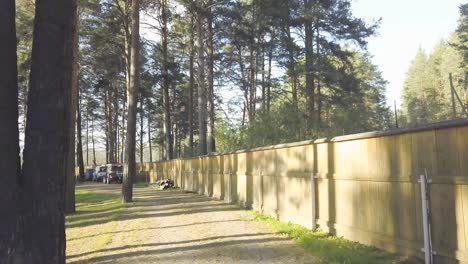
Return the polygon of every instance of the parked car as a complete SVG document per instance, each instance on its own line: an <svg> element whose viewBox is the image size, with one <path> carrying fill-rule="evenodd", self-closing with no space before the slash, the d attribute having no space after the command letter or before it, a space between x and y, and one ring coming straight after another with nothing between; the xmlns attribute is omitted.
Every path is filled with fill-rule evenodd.
<svg viewBox="0 0 468 264"><path fill-rule="evenodd" d="M113 182L122 183L123 177L123 166L118 164L107 164L106 167L106 172L107 172L103 179L103 183L105 183L109 184Z"/></svg>
<svg viewBox="0 0 468 264"><path fill-rule="evenodd" d="M93 180L94 175L94 171L96 170L92 169L85 169L84 174L84 179L85 181L89 181Z"/></svg>
<svg viewBox="0 0 468 264"><path fill-rule="evenodd" d="M95 168L95 171L93 175L93 181L100 182L98 181L103 181L104 177L107 176L107 166L105 165L100 165Z"/></svg>

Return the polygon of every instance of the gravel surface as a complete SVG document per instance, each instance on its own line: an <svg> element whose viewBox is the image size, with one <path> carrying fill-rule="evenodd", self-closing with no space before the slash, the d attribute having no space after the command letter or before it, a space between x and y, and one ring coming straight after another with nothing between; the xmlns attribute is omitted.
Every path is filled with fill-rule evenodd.
<svg viewBox="0 0 468 264"><path fill-rule="evenodd" d="M81 263L80 259L87 259L86 263L192 263L320 263L317 259L286 237L274 233L267 225L254 221L250 213L236 206L192 193L188 193L178 190L161 191L150 188L134 188L134 205L128 208L123 212L114 228L110 242L102 249L96 250L91 248L80 254L68 256L68 263ZM105 186L102 192L120 192L121 185L115 185ZM99 188L93 187L93 191L100 192Z"/></svg>

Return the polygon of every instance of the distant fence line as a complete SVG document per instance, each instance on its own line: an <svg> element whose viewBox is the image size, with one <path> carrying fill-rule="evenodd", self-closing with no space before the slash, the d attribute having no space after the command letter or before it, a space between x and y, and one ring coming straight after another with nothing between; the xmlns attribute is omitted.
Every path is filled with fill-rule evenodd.
<svg viewBox="0 0 468 264"><path fill-rule="evenodd" d="M421 198L418 177L426 172L432 181L431 188L432 234L433 248L437 253L434 263L463 263L468 261L468 119L437 123L413 128L366 133L244 150L228 153L150 163L139 164L137 169L152 181L165 178L173 179L180 188L235 203L275 217L283 221L299 224L309 228L317 225L323 230L345 238L403 254L422 256L423 236L421 214Z"/></svg>

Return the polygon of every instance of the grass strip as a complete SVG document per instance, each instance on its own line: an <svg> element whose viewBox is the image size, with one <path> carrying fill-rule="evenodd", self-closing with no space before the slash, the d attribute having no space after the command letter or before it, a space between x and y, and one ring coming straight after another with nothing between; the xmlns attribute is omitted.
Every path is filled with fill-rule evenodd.
<svg viewBox="0 0 468 264"><path fill-rule="evenodd" d="M307 251L320 259L323 263L340 264L404 264L423 263L418 260L406 258L372 246L365 245L339 237L334 236L325 232L319 230L313 231L299 225L279 221L272 217L263 215L257 212L253 212L254 219L268 225L276 232L285 235L293 240Z"/></svg>
<svg viewBox="0 0 468 264"><path fill-rule="evenodd" d="M113 232L117 225L119 218L125 210L126 205L122 203L119 195L115 194L111 194L99 193L87 190L81 190L77 189L75 193L76 203L76 213L71 215L66 216L67 240L67 251L72 252L71 255L76 254L73 252L80 252L84 249L86 251L92 250L89 254L84 254L80 253L81 256L77 259L78 263L89 263L89 260L96 256L97 252L105 248L108 244L112 242Z"/></svg>

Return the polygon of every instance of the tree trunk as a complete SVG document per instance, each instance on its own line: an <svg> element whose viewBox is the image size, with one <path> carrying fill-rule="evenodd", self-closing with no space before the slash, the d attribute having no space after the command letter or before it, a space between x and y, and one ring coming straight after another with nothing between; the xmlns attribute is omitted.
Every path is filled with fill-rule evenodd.
<svg viewBox="0 0 468 264"><path fill-rule="evenodd" d="M309 122L309 126L313 124L314 113L315 109L315 101L314 94L315 96L314 79L314 74L313 69L314 71L313 58L314 54L313 49L313 29L312 24L310 18L306 18L304 23L305 37L305 44L306 74L306 85L307 103L307 107ZM304 0L304 5L307 10L310 10L311 5L310 0Z"/></svg>
<svg viewBox="0 0 468 264"><path fill-rule="evenodd" d="M15 259L19 261L22 258L17 258L17 254L21 254L21 252L17 252L16 242L20 234L17 229L20 223L19 215L20 211L20 205L17 198L20 194L18 188L21 180L20 177L21 173L20 160L18 117L18 90L17 67L16 44L15 15L15 0L0 1L0 70L1 74L0 83L0 168L2 175L0 178L0 207L2 211L0 230L0 263L14 263Z"/></svg>
<svg viewBox="0 0 468 264"><path fill-rule="evenodd" d="M244 107L242 109L242 119L241 126L243 127L245 126L246 112L246 107L244 103Z"/></svg>
<svg viewBox="0 0 468 264"><path fill-rule="evenodd" d="M250 34L251 34L250 38L249 57L250 57L249 66L250 92L249 105L249 124L251 124L255 121L256 111L256 67L257 69L256 62L256 49L255 34L256 12L256 8L254 4L252 12L253 13L252 18L252 25Z"/></svg>
<svg viewBox="0 0 468 264"><path fill-rule="evenodd" d="M286 43L288 54L288 73L291 87L293 102L296 107L297 105L298 100L297 93L297 77L295 67L295 59L294 44L294 40L291 34L291 27L290 14L289 9L290 11L289 5L287 9L286 23L285 27L286 31L287 43Z"/></svg>
<svg viewBox="0 0 468 264"><path fill-rule="evenodd" d="M65 244L64 205L66 165L67 155L70 147L70 118L73 113L71 105L73 70L73 58L76 11L76 0L43 0L36 2L34 29L31 63L30 86L28 97L27 127L25 133L25 141L23 173L24 181L24 209L23 244L17 248L24 249L23 260L16 263L65 263ZM40 222L40 229L36 226Z"/></svg>
<svg viewBox="0 0 468 264"><path fill-rule="evenodd" d="M143 142L144 136L144 126L143 111L143 107L141 97L140 99L140 104L141 110L139 114L140 116L140 153L140 164L143 164L144 156L144 146Z"/></svg>
<svg viewBox="0 0 468 264"><path fill-rule="evenodd" d="M244 102L244 109L242 125L243 127L245 123L245 117L246 115L248 119L250 122L250 106L249 91L250 89L248 84L248 80L246 80L243 61L242 58L242 48L239 44L237 47L239 56L238 57L238 61L241 77L241 81L242 83L241 88L243 92Z"/></svg>
<svg viewBox="0 0 468 264"><path fill-rule="evenodd" d="M159 142L160 156L160 160L164 160L165 159L164 144L164 137L162 133L160 131L159 136Z"/></svg>
<svg viewBox="0 0 468 264"><path fill-rule="evenodd" d="M76 115L79 111L79 98L78 75L78 41L79 37L78 32L78 18L77 14L74 18L75 29L73 37L73 59L72 57L73 69L71 83L71 102L69 138L69 145L70 147L68 151L66 164L67 170L66 181L65 200L65 213L70 214L75 212L75 183L76 179L75 170L75 123L77 129L79 125L77 121ZM82 176L81 171L80 169L80 176Z"/></svg>
<svg viewBox="0 0 468 264"><path fill-rule="evenodd" d="M275 37L274 31L271 37L269 50L268 59L268 63L267 88L267 98L266 103L267 107L267 113L270 113L271 95L271 82L272 68L273 50L274 48L273 41Z"/></svg>
<svg viewBox="0 0 468 264"><path fill-rule="evenodd" d="M265 105L266 92L265 79L265 45L263 42L264 38L262 35L262 40L261 59L261 93L262 91L261 98L261 107L264 113Z"/></svg>
<svg viewBox="0 0 468 264"><path fill-rule="evenodd" d="M255 112L256 104L255 100L256 94L256 85L255 78L256 74L255 69L255 58L254 54L253 39L252 41L250 51L249 73L250 85L249 90L250 88L249 105L249 124L252 124L255 120Z"/></svg>
<svg viewBox="0 0 468 264"><path fill-rule="evenodd" d="M120 160L120 150L122 142L121 143L121 138L119 118L120 117L118 105L116 108L116 114L115 118L116 128L115 127L116 133L116 151L115 155L116 155L115 159L116 163L120 163L119 158Z"/></svg>
<svg viewBox="0 0 468 264"><path fill-rule="evenodd" d="M92 144L93 160L93 165L95 166L97 165L96 158L95 142L94 135L94 116L92 120L91 134Z"/></svg>
<svg viewBox="0 0 468 264"><path fill-rule="evenodd" d="M204 6L202 0L197 0L196 20L197 36L198 70L198 102L199 110L198 108L199 142L199 155L207 155L207 102L205 82L204 69L204 58L203 54L204 50L204 45L203 22L204 18L203 13Z"/></svg>
<svg viewBox="0 0 468 264"><path fill-rule="evenodd" d="M132 31L131 40L130 73L130 86L127 92L128 109L127 122L126 149L125 147L126 154L124 170L125 170L122 187L123 201L124 203L132 202L133 190L133 180L136 175L135 146L136 128L136 115L139 86L139 17L139 0L131 0L131 25Z"/></svg>
<svg viewBox="0 0 468 264"><path fill-rule="evenodd" d="M121 145L120 162L123 163L124 163L124 158L125 140L125 121L126 105L126 101L124 98L123 103L122 111L121 130L121 137L122 147Z"/></svg>
<svg viewBox="0 0 468 264"><path fill-rule="evenodd" d="M214 96L214 64L213 49L214 51L213 42L213 16L211 10L212 1L210 0L208 4L210 6L207 10L207 66L208 71L207 76L208 83L207 92L208 97L207 100L207 109L208 113L207 118L207 153L216 152L215 137L215 119Z"/></svg>
<svg viewBox="0 0 468 264"><path fill-rule="evenodd" d="M194 39L194 16L192 12L191 17L191 27L190 33L191 31L190 42L190 48L189 71L189 104L188 108L189 136L189 154L191 157L194 153L194 137L193 139L194 133L193 121L194 113L194 102L193 100L195 88L194 73L194 58L195 54Z"/></svg>
<svg viewBox="0 0 468 264"><path fill-rule="evenodd" d="M77 144L76 148L77 152L77 160L79 169L79 173L80 177L84 177L84 168L83 153L82 142L81 115L80 103L81 99L80 98L79 89L77 89L77 99L78 97L77 104L77 109L76 107L77 112L76 116L77 116L76 124L77 138Z"/></svg>
<svg viewBox="0 0 468 264"><path fill-rule="evenodd" d="M161 0L161 12L162 20L161 37L162 55L163 59L162 66L163 90L163 102L164 124L164 147L166 151L166 159L171 160L173 157L173 148L171 116L170 111L171 111L170 104L169 88L170 84L169 74L168 67L168 48L167 50L168 42L168 38L167 17L168 13L167 6L167 0Z"/></svg>
<svg viewBox="0 0 468 264"><path fill-rule="evenodd" d="M114 95L113 104L113 109L112 128L113 134L112 132L114 142L113 161L113 163L118 163L118 136L119 130L118 132L118 127L119 119L118 121L119 115L119 111L118 97L119 93L118 92L118 88L117 84L113 87L115 87L113 91Z"/></svg>
<svg viewBox="0 0 468 264"><path fill-rule="evenodd" d="M109 156L110 152L109 147L109 140L110 136L109 129L109 124L108 119L109 121L108 106L108 98L107 91L104 91L104 111L105 135L105 144L106 160L106 164L109 163Z"/></svg>
<svg viewBox="0 0 468 264"><path fill-rule="evenodd" d="M320 129L322 117L321 118L322 106L321 89L320 76L319 74L317 77L317 129ZM316 31L316 57L317 61L320 57L320 51L319 47L320 45L319 40L320 35L319 34L319 22L317 18Z"/></svg>
<svg viewBox="0 0 468 264"><path fill-rule="evenodd" d="M115 115L114 103L116 99L115 89L115 85L111 83L110 89L108 95L108 103L107 101L108 112L107 116L108 120L107 119L108 126L108 130L109 152L109 163L115 163L116 144L115 139L115 133L116 129L114 125L114 113Z"/></svg>
<svg viewBox="0 0 468 264"><path fill-rule="evenodd" d="M174 158L179 158L179 150L178 146L179 138L177 135L178 128L175 116L174 118L174 123L172 129L172 133L174 141L173 140L174 152Z"/></svg>
<svg viewBox="0 0 468 264"><path fill-rule="evenodd" d="M148 132L147 130L148 136L149 154L149 162L151 163L153 162L152 151L152 147L151 130L151 116L149 112L147 115L147 126Z"/></svg>
<svg viewBox="0 0 468 264"><path fill-rule="evenodd" d="M89 109L87 109L86 114L86 165L89 166Z"/></svg>

